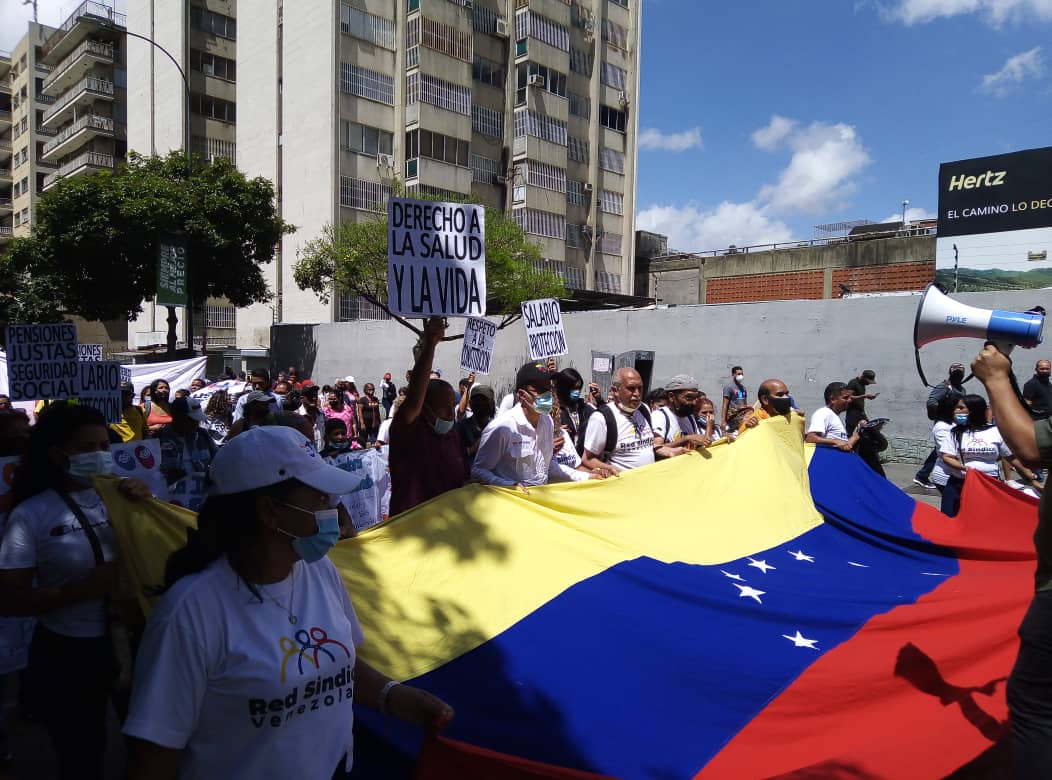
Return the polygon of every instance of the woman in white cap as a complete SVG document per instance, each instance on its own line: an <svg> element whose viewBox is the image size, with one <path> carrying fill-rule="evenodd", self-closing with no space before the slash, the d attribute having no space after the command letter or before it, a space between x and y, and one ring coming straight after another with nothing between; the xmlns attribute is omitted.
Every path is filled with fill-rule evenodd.
<svg viewBox="0 0 1052 780"><path fill-rule="evenodd" d="M453 718L452 708L425 691L396 683L358 658L357 649L365 638L336 567L324 556L340 536L333 497L349 492L356 481L350 474L325 463L308 440L290 427L253 427L224 446L211 464L212 487L187 546L170 556L165 577L169 589L152 615L138 655L130 711L123 730L131 738L130 777L134 780L165 780L173 778L343 777L352 765L352 700L425 728L440 727Z"/></svg>

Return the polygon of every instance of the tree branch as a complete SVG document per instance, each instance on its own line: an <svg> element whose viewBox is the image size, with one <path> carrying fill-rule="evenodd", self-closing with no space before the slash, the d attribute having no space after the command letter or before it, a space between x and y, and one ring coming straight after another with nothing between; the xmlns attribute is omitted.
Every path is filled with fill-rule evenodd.
<svg viewBox="0 0 1052 780"><path fill-rule="evenodd" d="M506 315L503 321L498 325L497 330L501 330L509 326L519 320L522 316L521 311Z"/></svg>
<svg viewBox="0 0 1052 780"><path fill-rule="evenodd" d="M408 320L398 315L391 312L388 306L384 304L375 296L364 291L359 290L359 295L368 302L386 311L391 318L400 324L414 332L418 336L423 336L423 330L415 326Z"/></svg>

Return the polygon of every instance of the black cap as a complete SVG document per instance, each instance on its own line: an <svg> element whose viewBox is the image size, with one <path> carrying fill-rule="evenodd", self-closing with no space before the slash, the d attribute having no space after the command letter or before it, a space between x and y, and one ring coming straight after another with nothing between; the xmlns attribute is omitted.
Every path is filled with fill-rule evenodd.
<svg viewBox="0 0 1052 780"><path fill-rule="evenodd" d="M540 383L551 383L552 375L545 370L541 364L534 362L526 364L519 369L516 376L516 389L522 389L530 385L534 385Z"/></svg>
<svg viewBox="0 0 1052 780"><path fill-rule="evenodd" d="M122 382L121 385L121 391L124 392L134 393L135 389L133 383L129 382Z"/></svg>
<svg viewBox="0 0 1052 780"><path fill-rule="evenodd" d="M875 371L871 369L866 369L861 374L862 378L868 381L875 381L876 377Z"/></svg>

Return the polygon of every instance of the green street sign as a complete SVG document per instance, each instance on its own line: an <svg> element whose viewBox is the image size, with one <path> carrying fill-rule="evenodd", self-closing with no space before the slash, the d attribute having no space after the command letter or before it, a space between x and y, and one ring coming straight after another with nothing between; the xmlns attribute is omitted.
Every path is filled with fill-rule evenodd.
<svg viewBox="0 0 1052 780"><path fill-rule="evenodd" d="M156 299L158 304L170 306L186 306L188 298L188 274L187 253L185 244L179 237L168 235L161 238L158 248L157 269L157 288Z"/></svg>

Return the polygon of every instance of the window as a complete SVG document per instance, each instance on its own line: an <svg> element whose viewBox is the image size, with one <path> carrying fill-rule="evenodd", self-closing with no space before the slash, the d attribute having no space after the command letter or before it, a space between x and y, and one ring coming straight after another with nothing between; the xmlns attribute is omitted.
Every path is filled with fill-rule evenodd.
<svg viewBox="0 0 1052 780"><path fill-rule="evenodd" d="M469 145L467 141L424 130L414 130L406 133L406 158L410 159L418 157L423 157L467 168L470 164Z"/></svg>
<svg viewBox="0 0 1052 780"><path fill-rule="evenodd" d="M573 26L583 29L587 29L591 22L592 17L590 11L577 2L572 2L571 7L571 19Z"/></svg>
<svg viewBox="0 0 1052 780"><path fill-rule="evenodd" d="M567 142L566 122L526 109L517 109L515 115L515 137L532 136L565 146Z"/></svg>
<svg viewBox="0 0 1052 780"><path fill-rule="evenodd" d="M341 119L341 142L343 147L350 151L368 156L375 157L379 154L393 154L393 134L384 130Z"/></svg>
<svg viewBox="0 0 1052 780"><path fill-rule="evenodd" d="M390 314L380 307L373 304L361 297L349 292L340 292L338 299L337 321L384 320L391 319Z"/></svg>
<svg viewBox="0 0 1052 780"><path fill-rule="evenodd" d="M449 25L424 17L417 16L407 21L407 49L421 44L428 48L442 53L461 61L471 63L473 59L473 38L470 33L462 32Z"/></svg>
<svg viewBox="0 0 1052 780"><path fill-rule="evenodd" d="M624 174L625 156L622 152L606 147L601 147L599 151L599 164L601 169L620 174Z"/></svg>
<svg viewBox="0 0 1052 780"><path fill-rule="evenodd" d="M514 221L527 233L552 238L563 239L565 232L565 217L562 215L529 208L515 208L512 214Z"/></svg>
<svg viewBox="0 0 1052 780"><path fill-rule="evenodd" d="M394 105L394 89L392 76L347 63L341 63L341 91L388 105Z"/></svg>
<svg viewBox="0 0 1052 780"><path fill-rule="evenodd" d="M363 210L371 210L385 205L390 195L391 190L390 186L383 183L340 176L340 204L344 207Z"/></svg>
<svg viewBox="0 0 1052 780"><path fill-rule="evenodd" d="M585 289L585 269L578 267L567 265L565 272L565 283L568 288L573 289Z"/></svg>
<svg viewBox="0 0 1052 780"><path fill-rule="evenodd" d="M586 119L590 118L590 99L583 95L579 95L571 92L569 95L569 114Z"/></svg>
<svg viewBox="0 0 1052 780"><path fill-rule="evenodd" d="M585 139L570 136L568 139L568 155L569 159L586 164L589 162L589 142Z"/></svg>
<svg viewBox="0 0 1052 780"><path fill-rule="evenodd" d="M625 8L628 8L629 6L628 0L609 0L609 2L612 2Z"/></svg>
<svg viewBox="0 0 1052 780"><path fill-rule="evenodd" d="M609 254L620 255L622 251L622 235L616 233L602 232L597 241L597 248L600 253Z"/></svg>
<svg viewBox="0 0 1052 780"><path fill-rule="evenodd" d="M627 51L628 45L628 37L627 30L606 17L602 22L602 39L612 46Z"/></svg>
<svg viewBox="0 0 1052 780"><path fill-rule="evenodd" d="M587 195L584 188L585 182L571 179L567 181L567 202L570 204L585 207L587 206Z"/></svg>
<svg viewBox="0 0 1052 780"><path fill-rule="evenodd" d="M206 75L230 81L236 81L236 65L234 60L226 58L195 49L190 49L190 65L193 70L201 72Z"/></svg>
<svg viewBox="0 0 1052 780"><path fill-rule="evenodd" d="M471 92L470 88L451 83L426 74L415 72L406 76L406 105L410 106L418 102L429 104L442 109L467 116L471 116Z"/></svg>
<svg viewBox="0 0 1052 780"><path fill-rule="evenodd" d="M566 75L536 62L530 62L517 65L516 69L517 87L516 102L518 106L526 103L526 93L528 84L533 77L540 76L543 80L543 88L551 93L565 98L567 93Z"/></svg>
<svg viewBox="0 0 1052 780"><path fill-rule="evenodd" d="M191 140L191 148L194 153L211 162L218 158L224 158L236 163L236 144L230 141L226 141L214 138L194 135Z"/></svg>
<svg viewBox="0 0 1052 780"><path fill-rule="evenodd" d="M627 116L626 112L603 105L600 105L600 125L619 132L625 132L627 120Z"/></svg>
<svg viewBox="0 0 1052 780"><path fill-rule="evenodd" d="M473 12L473 27L475 31L486 34L494 35L496 31L496 24L498 16L494 11L481 5L480 3L476 3Z"/></svg>
<svg viewBox="0 0 1052 780"><path fill-rule="evenodd" d="M563 51L570 51L569 30L561 25L527 8L516 11L515 28L516 42L531 37Z"/></svg>
<svg viewBox="0 0 1052 780"><path fill-rule="evenodd" d="M236 326L236 308L232 306L214 305L205 305L205 327L216 329L234 329Z"/></svg>
<svg viewBox="0 0 1052 780"><path fill-rule="evenodd" d="M192 111L205 117L231 123L236 122L236 107L234 102L224 100L205 95L193 93L191 97L191 105Z"/></svg>
<svg viewBox="0 0 1052 780"><path fill-rule="evenodd" d="M568 247L586 249L588 248L588 234L585 229L585 226L577 224L567 223L565 233L565 242Z"/></svg>
<svg viewBox="0 0 1052 780"><path fill-rule="evenodd" d="M190 6L191 26L199 30L232 40L236 40L236 19L195 6Z"/></svg>
<svg viewBox="0 0 1052 780"><path fill-rule="evenodd" d="M20 185L17 181L12 188L12 198L18 198L20 194Z"/></svg>
<svg viewBox="0 0 1052 780"><path fill-rule="evenodd" d="M596 291L602 293L621 294L621 274L598 271L596 273Z"/></svg>
<svg viewBox="0 0 1052 780"><path fill-rule="evenodd" d="M505 69L503 64L475 55L472 68L472 76L474 80L499 88L503 88L505 79Z"/></svg>
<svg viewBox="0 0 1052 780"><path fill-rule="evenodd" d="M481 183L498 184L497 180L501 173L500 161L492 159L476 154L471 154L472 181Z"/></svg>
<svg viewBox="0 0 1052 780"><path fill-rule="evenodd" d="M621 91L626 90L627 76L627 71L608 62L603 61L601 65L601 70L600 75L602 83Z"/></svg>
<svg viewBox="0 0 1052 780"><path fill-rule="evenodd" d="M570 54L570 65L571 71L590 78L592 70L592 54L572 47Z"/></svg>
<svg viewBox="0 0 1052 780"><path fill-rule="evenodd" d="M341 3L340 17L341 21L341 31L353 37L391 50L395 50L395 33L394 22L386 18L368 13L345 3Z"/></svg>
<svg viewBox="0 0 1052 780"><path fill-rule="evenodd" d="M530 160L525 163L527 182L531 185L559 192L566 192L566 174L563 168L536 161Z"/></svg>
<svg viewBox="0 0 1052 780"><path fill-rule="evenodd" d="M617 215L623 215L623 194L619 192L606 190L600 190L598 200L599 210L606 213Z"/></svg>
<svg viewBox="0 0 1052 780"><path fill-rule="evenodd" d="M28 194L30 189L29 186L29 181L28 176L22 178L21 183L21 190L23 194Z"/></svg>
<svg viewBox="0 0 1052 780"><path fill-rule="evenodd" d="M407 0L407 9L409 13L419 10L420 6L420 0Z"/></svg>
<svg viewBox="0 0 1052 780"><path fill-rule="evenodd" d="M559 277L560 279L565 280L565 261L556 260L549 258L542 258L535 260L530 259L530 264L533 269L542 273L551 273Z"/></svg>
<svg viewBox="0 0 1052 780"><path fill-rule="evenodd" d="M490 137L503 138L504 132L504 117L503 112L472 104L472 129L476 132Z"/></svg>

